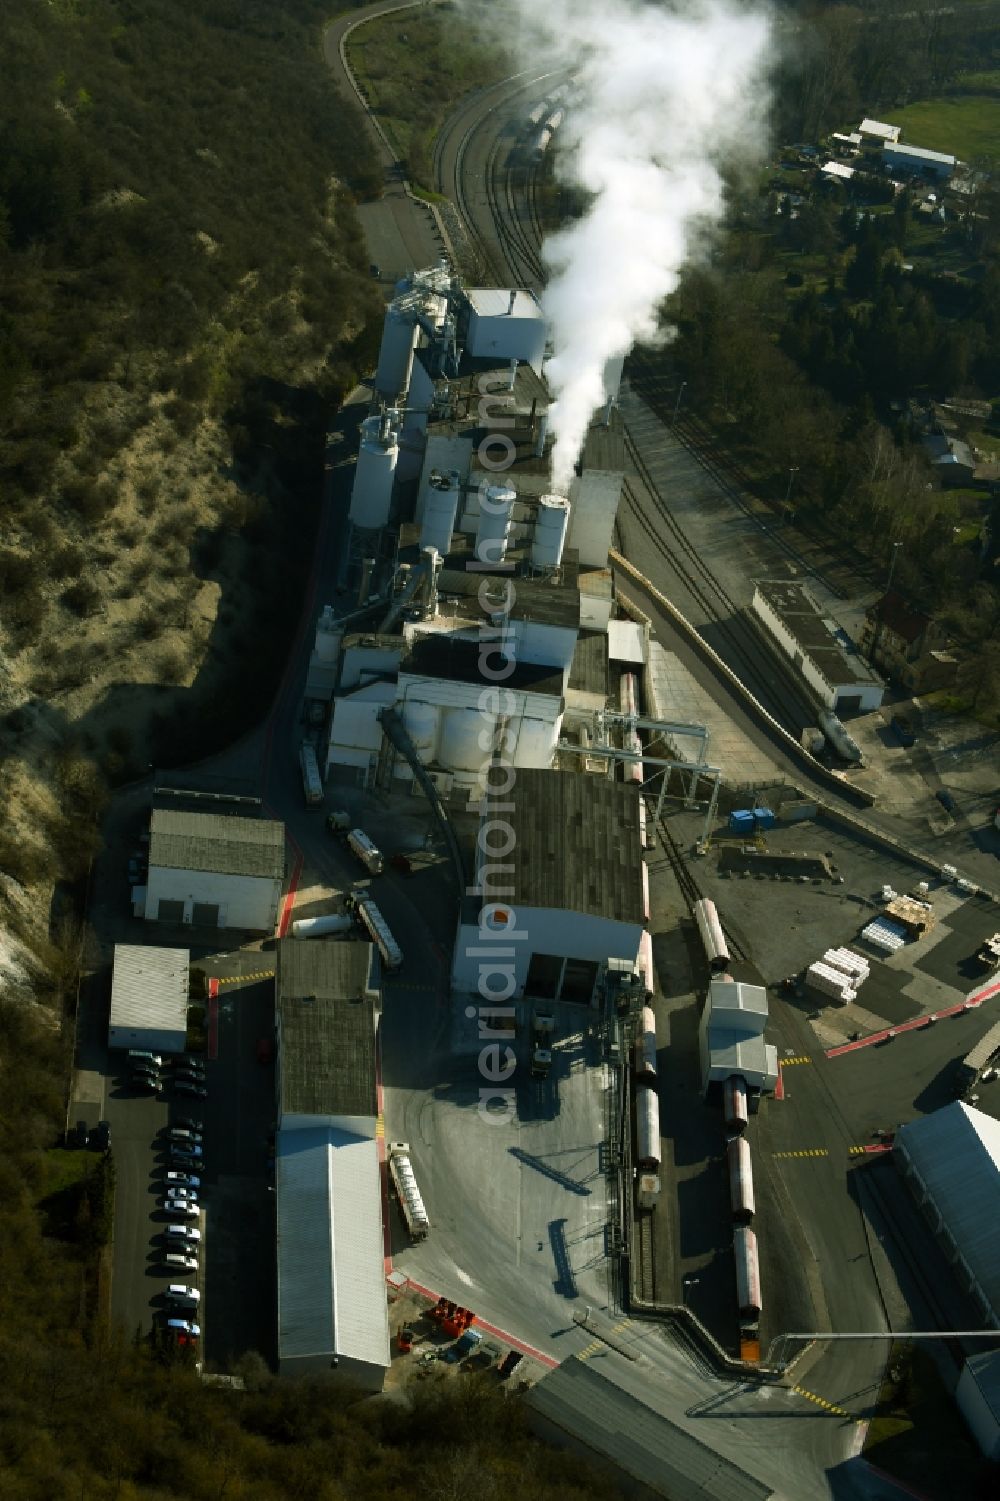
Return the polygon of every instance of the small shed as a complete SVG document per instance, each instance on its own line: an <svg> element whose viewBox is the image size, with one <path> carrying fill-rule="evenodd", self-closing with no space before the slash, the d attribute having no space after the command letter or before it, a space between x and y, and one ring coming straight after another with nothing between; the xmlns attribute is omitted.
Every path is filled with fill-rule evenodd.
<svg viewBox="0 0 1000 1501"><path fill-rule="evenodd" d="M190 955L188 949L137 945L117 944L114 953L108 1044L109 1049L132 1049L162 1053L183 1053L186 1045Z"/></svg>

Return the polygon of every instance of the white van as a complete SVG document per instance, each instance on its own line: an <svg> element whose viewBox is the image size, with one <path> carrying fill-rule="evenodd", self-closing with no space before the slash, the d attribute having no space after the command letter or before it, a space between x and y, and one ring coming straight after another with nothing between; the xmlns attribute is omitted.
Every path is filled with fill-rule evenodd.
<svg viewBox="0 0 1000 1501"><path fill-rule="evenodd" d="M163 1263L171 1272L186 1272L191 1271L198 1272L198 1260L196 1255L188 1253L168 1252L163 1257Z"/></svg>
<svg viewBox="0 0 1000 1501"><path fill-rule="evenodd" d="M170 1284L167 1289L166 1295L169 1301L189 1305L198 1305L201 1295L199 1290L193 1286L182 1284Z"/></svg>
<svg viewBox="0 0 1000 1501"><path fill-rule="evenodd" d="M180 1224L171 1224L166 1226L164 1232L167 1242L171 1244L178 1244L186 1242L201 1242L201 1231L199 1227Z"/></svg>

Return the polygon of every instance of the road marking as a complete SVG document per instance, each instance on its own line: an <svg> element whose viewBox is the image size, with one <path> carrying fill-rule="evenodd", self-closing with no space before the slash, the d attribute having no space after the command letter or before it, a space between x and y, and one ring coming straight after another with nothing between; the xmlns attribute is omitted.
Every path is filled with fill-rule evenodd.
<svg viewBox="0 0 1000 1501"><path fill-rule="evenodd" d="M263 971L218 978L217 985L227 985L254 982L275 977L275 970Z"/></svg>
<svg viewBox="0 0 1000 1501"><path fill-rule="evenodd" d="M587 1360L593 1355L606 1348L605 1342L600 1339L595 1339L578 1354L579 1360Z"/></svg>
<svg viewBox="0 0 1000 1501"><path fill-rule="evenodd" d="M380 1115L376 1124L376 1140L383 1139L385 1138L385 1125L384 1120Z"/></svg>
<svg viewBox="0 0 1000 1501"><path fill-rule="evenodd" d="M828 1157L828 1149L821 1149L814 1148L807 1149L780 1151L771 1154L776 1158L811 1158Z"/></svg>
<svg viewBox="0 0 1000 1501"><path fill-rule="evenodd" d="M796 1394L812 1402L828 1412L863 1423L864 1419L859 1419L855 1415L817 1395L799 1386L794 1386L790 1389Z"/></svg>
<svg viewBox="0 0 1000 1501"><path fill-rule="evenodd" d="M813 1061L811 1057L806 1055L802 1055L781 1059L782 1067L787 1067L795 1065L809 1064Z"/></svg>
<svg viewBox="0 0 1000 1501"><path fill-rule="evenodd" d="M392 982L384 982L384 988L389 989L401 988L411 991L417 991L434 992L439 988L435 985L419 983L410 983L401 980Z"/></svg>

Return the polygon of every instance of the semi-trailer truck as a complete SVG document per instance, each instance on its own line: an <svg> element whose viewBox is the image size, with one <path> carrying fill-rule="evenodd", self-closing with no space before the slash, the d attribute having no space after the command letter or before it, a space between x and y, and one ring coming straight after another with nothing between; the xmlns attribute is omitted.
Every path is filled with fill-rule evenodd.
<svg viewBox="0 0 1000 1501"><path fill-rule="evenodd" d="M311 806L321 805L323 801L323 788L315 748L309 741L302 741L300 749L300 763L303 781L303 789L306 803Z"/></svg>
<svg viewBox="0 0 1000 1501"><path fill-rule="evenodd" d="M416 1183L409 1155L409 1144L403 1140L388 1144L388 1159L390 1172L404 1220L411 1238L415 1241L425 1240L430 1230L430 1221L421 1195Z"/></svg>

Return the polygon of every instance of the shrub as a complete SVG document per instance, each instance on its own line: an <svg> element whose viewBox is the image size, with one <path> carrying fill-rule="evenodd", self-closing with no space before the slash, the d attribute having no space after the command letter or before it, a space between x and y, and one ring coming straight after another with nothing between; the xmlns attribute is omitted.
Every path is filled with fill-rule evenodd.
<svg viewBox="0 0 1000 1501"><path fill-rule="evenodd" d="M66 542L54 550L49 556L48 565L50 574L55 578L78 577L82 569L85 559L85 555L82 549L74 543Z"/></svg>
<svg viewBox="0 0 1000 1501"><path fill-rule="evenodd" d="M63 604L79 616L83 617L93 614L99 607L101 600L101 592L90 579L79 579L64 590L61 599Z"/></svg>
<svg viewBox="0 0 1000 1501"><path fill-rule="evenodd" d="M115 491L109 483L91 478L80 477L62 485L62 500L87 522L94 523L103 519L116 504L117 497Z"/></svg>

